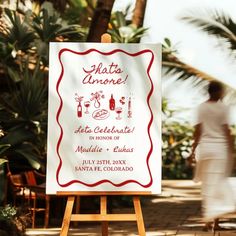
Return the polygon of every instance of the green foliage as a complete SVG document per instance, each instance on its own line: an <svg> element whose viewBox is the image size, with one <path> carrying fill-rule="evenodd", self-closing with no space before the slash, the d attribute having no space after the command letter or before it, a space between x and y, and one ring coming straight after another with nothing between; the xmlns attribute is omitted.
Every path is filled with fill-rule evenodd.
<svg viewBox="0 0 236 236"><path fill-rule="evenodd" d="M117 11L118 12L113 13L110 23L110 29L108 29L108 33L110 33L112 38L113 43L114 42L123 43L137 43L141 37L145 34L148 29L143 27L137 28L133 25L128 23L125 18L125 14L121 12Z"/></svg>
<svg viewBox="0 0 236 236"><path fill-rule="evenodd" d="M9 205L5 205L7 206L0 208L0 220L5 219L10 220L8 219L12 219L16 216L17 212L16 208Z"/></svg>
<svg viewBox="0 0 236 236"><path fill-rule="evenodd" d="M56 12L50 12L49 9L44 8L40 11L39 15L35 15L33 16L32 27L34 30L37 37L35 44L37 48L37 52L43 63L46 67L48 65L48 61L49 47L48 49L49 42L59 40L66 41L70 40L71 41L79 41L83 38L83 34L80 26L78 25L68 25L66 21L63 21L59 14Z"/></svg>
<svg viewBox="0 0 236 236"><path fill-rule="evenodd" d="M42 9L39 15L35 15L33 19L33 23L32 25L34 29L41 41L45 42L49 42L52 40L54 40L57 35L58 31L61 29L61 25L57 23L58 19L58 15L56 14L50 15L50 14L46 9Z"/></svg>
<svg viewBox="0 0 236 236"><path fill-rule="evenodd" d="M4 153L5 153L7 149L9 149L11 145L9 144L3 144L1 145L0 143L0 157L4 157L4 158L0 158L0 166L9 161L5 158L5 157ZM0 138L4 136L4 134L1 128L0 129Z"/></svg>
<svg viewBox="0 0 236 236"><path fill-rule="evenodd" d="M88 31L88 28L90 24L91 19L94 13L95 7L95 3L94 5L92 1L80 0L70 0L70 1L67 8L63 14L63 19L65 19L71 24L78 24L78 23Z"/></svg>
<svg viewBox="0 0 236 236"><path fill-rule="evenodd" d="M190 155L192 142L193 129L188 123L182 124L178 122L170 122L172 123L163 122L162 137L163 144L162 145L162 157L163 162L162 166L163 176L164 179L186 179L191 178L192 174L192 170L186 163L186 158Z"/></svg>
<svg viewBox="0 0 236 236"><path fill-rule="evenodd" d="M59 14L53 9L52 4L49 3L44 5L38 15L34 14L30 10L25 13L21 13L14 11L12 11L7 8L4 9L4 19L6 23L1 26L2 28L0 32L0 67L2 65L6 70L10 77L14 79L17 75L20 68L21 63L26 61L29 57L33 64L35 60L39 60L44 66L48 66L49 46L49 42L60 41L80 41L84 39L84 32L78 24L68 24L67 21L63 20ZM18 78L14 80L18 81Z"/></svg>
<svg viewBox="0 0 236 236"><path fill-rule="evenodd" d="M162 131L162 171L163 179L188 179L192 177L192 170L186 163L186 158L190 155L191 151L191 147L193 142L193 128L190 124L186 123L180 123L176 121L169 121L173 114L177 112L177 111L169 109L168 104L168 100L164 98L162 100L162 110L163 114Z"/></svg>
<svg viewBox="0 0 236 236"><path fill-rule="evenodd" d="M177 53L177 51L174 45L172 45L172 43L170 39L168 38L164 38L164 41L162 45L162 50L165 56L166 54L173 55L176 53Z"/></svg>
<svg viewBox="0 0 236 236"><path fill-rule="evenodd" d="M35 36L34 32L30 29L28 19L29 18L25 17L24 16L23 21L20 17L15 11L12 11L7 8L5 8L5 13L7 17L10 21L11 25L4 28L5 32L0 32L0 41L6 44L8 44L12 46L15 51L21 50L25 52L32 47L33 41L34 43Z"/></svg>
<svg viewBox="0 0 236 236"><path fill-rule="evenodd" d="M7 162L7 160L3 158L0 158L0 166Z"/></svg>
<svg viewBox="0 0 236 236"><path fill-rule="evenodd" d="M23 236L27 226L29 225L30 221L30 214L23 208L18 208L8 205L7 205L3 207L0 207L0 234L6 235L17 236Z"/></svg>
<svg viewBox="0 0 236 236"><path fill-rule="evenodd" d="M6 42L0 41L0 65L2 65L4 67L11 64L14 65L15 61L14 63L14 57L13 59L12 53L14 49L14 48L10 43Z"/></svg>
<svg viewBox="0 0 236 236"><path fill-rule="evenodd" d="M47 70L44 68L48 66L49 48L49 42L60 41L80 41L83 37L83 33L79 25L69 25L53 8L51 3L42 4L42 8L37 16L30 11L25 13L4 9L4 22L1 26L0 39L0 68L4 73L3 79L5 82L6 87L0 95L0 124L4 134L0 139L0 148L1 156L7 156L10 165L20 171L31 168L38 169L44 172L46 163L46 143L47 121Z"/></svg>
<svg viewBox="0 0 236 236"><path fill-rule="evenodd" d="M3 156L5 151L9 148L10 148L11 145L9 144L2 144L4 145L0 145L0 157ZM5 162L7 161L4 159L0 159L0 165Z"/></svg>
<svg viewBox="0 0 236 236"><path fill-rule="evenodd" d="M3 93L0 97L0 102L1 106L0 111L0 119L1 123L4 128L4 135L0 140L0 145L8 144L12 145L3 153L11 160L17 158L20 160L25 159L30 165L36 169L43 168L44 170L45 160L43 160L45 151L46 128L47 118L47 85L43 79L44 76L38 65L34 71L30 71L26 64L22 80L16 84L11 82L10 88L10 92Z"/></svg>

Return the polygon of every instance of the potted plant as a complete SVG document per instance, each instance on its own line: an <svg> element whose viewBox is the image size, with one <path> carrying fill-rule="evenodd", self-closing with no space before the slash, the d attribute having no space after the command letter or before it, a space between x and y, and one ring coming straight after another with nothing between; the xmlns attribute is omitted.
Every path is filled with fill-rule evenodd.
<svg viewBox="0 0 236 236"><path fill-rule="evenodd" d="M30 212L29 214L27 210L26 212L26 208L18 208L8 205L7 205L3 207L0 207L0 235L5 236L9 235L14 236L20 236L24 235L25 230L27 226L30 222L31 217L30 216Z"/></svg>

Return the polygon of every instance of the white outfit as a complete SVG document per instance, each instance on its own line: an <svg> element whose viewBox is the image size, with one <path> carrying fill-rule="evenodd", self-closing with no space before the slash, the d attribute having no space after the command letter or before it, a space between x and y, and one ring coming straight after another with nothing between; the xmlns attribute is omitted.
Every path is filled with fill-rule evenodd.
<svg viewBox="0 0 236 236"><path fill-rule="evenodd" d="M203 215L206 220L212 220L228 213L235 211L235 200L232 188L227 177L229 173L228 144L224 133L223 126L225 124L229 124L229 109L221 102L211 102L207 101L199 106L197 112L197 124L201 124L201 136L196 151L196 156L197 162L196 171L194 179L195 182L202 181Z"/></svg>

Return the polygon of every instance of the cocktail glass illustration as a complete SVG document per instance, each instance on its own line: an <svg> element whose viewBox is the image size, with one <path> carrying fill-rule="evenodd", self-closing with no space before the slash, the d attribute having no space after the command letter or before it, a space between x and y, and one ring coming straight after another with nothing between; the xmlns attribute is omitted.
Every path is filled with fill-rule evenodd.
<svg viewBox="0 0 236 236"><path fill-rule="evenodd" d="M122 112L122 107L117 107L115 110L115 112L119 115L115 118L118 120L122 119L120 115Z"/></svg>
<svg viewBox="0 0 236 236"><path fill-rule="evenodd" d="M86 109L85 113L88 114L89 114L89 113L88 109L90 105L90 101L86 101L85 100L84 105L86 108Z"/></svg>

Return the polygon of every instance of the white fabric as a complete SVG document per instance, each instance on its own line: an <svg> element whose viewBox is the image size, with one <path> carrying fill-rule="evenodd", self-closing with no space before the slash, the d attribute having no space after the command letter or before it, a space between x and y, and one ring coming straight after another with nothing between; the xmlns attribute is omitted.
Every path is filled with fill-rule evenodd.
<svg viewBox="0 0 236 236"><path fill-rule="evenodd" d="M226 160L219 160L210 159L206 160L202 160L197 163L197 166L194 180L197 182L202 180L202 195L203 201L202 205L203 211L204 220L209 221L224 215L225 214L231 213L236 210L235 203L235 199L233 190L228 178L226 177L228 161Z"/></svg>
<svg viewBox="0 0 236 236"><path fill-rule="evenodd" d="M222 127L222 125L227 124L229 124L229 108L224 104L220 101L216 102L212 102L208 101L203 103L198 107L197 112L197 124L201 124L202 129L202 133L200 143L211 143L226 142L225 136Z"/></svg>
<svg viewBox="0 0 236 236"><path fill-rule="evenodd" d="M203 103L198 107L197 112L197 124L201 124L201 135L199 143L196 150L196 159L207 159L211 158L218 159L223 159L227 158L228 154L228 147L226 138L223 129L223 125L229 123L229 108L224 104L220 101L216 102L210 102L208 101Z"/></svg>
<svg viewBox="0 0 236 236"><path fill-rule="evenodd" d="M231 164L228 157L228 146L223 127L224 124L229 124L229 109L221 102L211 102L207 101L199 106L197 112L197 124L201 124L201 134L198 146L197 145L196 156L197 162L194 180L196 182L202 181L202 195L203 203L202 201L203 215L205 220L209 221L228 213L234 212L236 203L232 186L230 185L228 176L230 171L229 165Z"/></svg>
<svg viewBox="0 0 236 236"><path fill-rule="evenodd" d="M228 155L228 147L227 143L214 143L200 142L197 147L196 152L196 160L211 159L227 159Z"/></svg>

